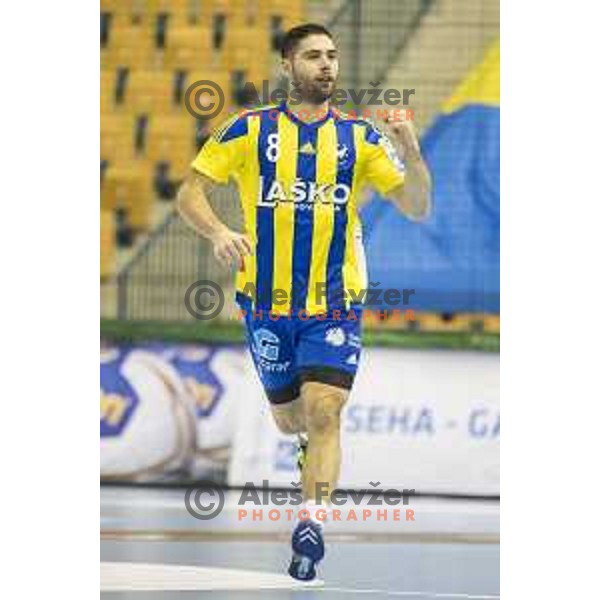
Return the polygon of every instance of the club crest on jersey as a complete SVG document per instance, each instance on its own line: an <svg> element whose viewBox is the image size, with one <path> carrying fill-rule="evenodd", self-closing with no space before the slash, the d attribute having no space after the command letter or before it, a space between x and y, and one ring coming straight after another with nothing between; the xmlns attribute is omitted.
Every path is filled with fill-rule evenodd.
<svg viewBox="0 0 600 600"><path fill-rule="evenodd" d="M350 157L350 151L348 146L344 144L338 144L337 148L337 152L338 168L343 168L348 164Z"/></svg>
<svg viewBox="0 0 600 600"><path fill-rule="evenodd" d="M265 184L265 178L260 176L260 186L258 198L258 206L269 207L275 207L281 202L302 203L313 204L319 202L325 204L344 205L348 202L351 191L350 186L340 183L333 184L329 183L323 184L316 182L310 182L302 180L296 180L287 190L281 182L274 180L269 184Z"/></svg>

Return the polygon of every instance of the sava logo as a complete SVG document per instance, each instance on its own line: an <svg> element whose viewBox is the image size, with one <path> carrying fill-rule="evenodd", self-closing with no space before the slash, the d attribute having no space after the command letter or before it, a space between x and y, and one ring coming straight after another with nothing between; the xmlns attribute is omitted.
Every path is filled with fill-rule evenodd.
<svg viewBox="0 0 600 600"><path fill-rule="evenodd" d="M342 144L339 144L337 148L337 154L338 160L343 161L347 158L349 154L349 150L347 146Z"/></svg>
<svg viewBox="0 0 600 600"><path fill-rule="evenodd" d="M273 362L259 358L258 361L258 367L261 372L276 373L283 373L287 372L291 365L291 361L277 362Z"/></svg>
<svg viewBox="0 0 600 600"><path fill-rule="evenodd" d="M274 180L270 185L265 183L264 179L261 175L260 180L260 186L258 198L258 206L275 207L279 202L310 203L320 202L324 204L329 204L344 205L348 202L351 190L349 186L345 184L322 184L300 180L296 180L287 190L281 182Z"/></svg>

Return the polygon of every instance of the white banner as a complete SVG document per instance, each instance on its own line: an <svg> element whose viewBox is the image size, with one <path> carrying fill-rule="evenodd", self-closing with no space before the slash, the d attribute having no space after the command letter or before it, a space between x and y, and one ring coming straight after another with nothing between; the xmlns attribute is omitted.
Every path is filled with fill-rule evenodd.
<svg viewBox="0 0 600 600"><path fill-rule="evenodd" d="M418 493L440 493L474 495L499 495L499 355L473 352L365 348L362 353L358 377L343 415L342 438L343 462L339 487L369 489L372 483L380 482L378 489L414 489ZM297 479L294 437L280 434L269 414L268 404L257 377L253 373L238 400L237 422L228 480L233 485L269 480L269 485L289 487ZM253 371L248 357L247 372Z"/></svg>
<svg viewBox="0 0 600 600"><path fill-rule="evenodd" d="M225 481L234 430L236 404L239 391L252 376L246 368L245 351L240 347L213 347L205 345L179 345L164 343L152 343L138 346L104 346L100 354L100 476L105 480L148 481L203 479Z"/></svg>

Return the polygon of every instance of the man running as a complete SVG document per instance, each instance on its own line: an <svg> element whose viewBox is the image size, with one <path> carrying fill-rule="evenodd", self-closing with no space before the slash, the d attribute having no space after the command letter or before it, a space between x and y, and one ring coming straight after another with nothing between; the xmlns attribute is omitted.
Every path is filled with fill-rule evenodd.
<svg viewBox="0 0 600 600"><path fill-rule="evenodd" d="M361 301L368 286L356 202L365 186L373 187L383 196L393 201L404 215L417 221L426 218L430 210L430 179L411 121L389 123L389 138L367 120L343 114L329 106L338 75L338 51L330 33L321 25L305 24L288 31L282 45L282 66L294 85L297 102L251 110L228 121L202 148L178 194L179 211L198 233L212 241L216 258L238 268L236 300L245 311L248 344L279 429L286 434L298 434L304 450L302 477L305 514L310 518L297 521L292 537L292 558L288 573L297 579L308 581L316 577L315 567L325 554L323 531L329 496L337 484L340 468L340 415L354 380L361 352ZM226 184L231 178L238 184L244 216L244 234L233 231L214 214L207 197L215 184Z"/></svg>

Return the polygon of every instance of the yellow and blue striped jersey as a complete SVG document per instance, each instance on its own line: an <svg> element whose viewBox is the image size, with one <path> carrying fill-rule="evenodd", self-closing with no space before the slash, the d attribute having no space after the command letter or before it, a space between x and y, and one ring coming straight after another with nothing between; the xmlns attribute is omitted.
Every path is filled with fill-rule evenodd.
<svg viewBox="0 0 600 600"><path fill-rule="evenodd" d="M250 296L255 309L298 313L303 310L312 315L360 303L361 291L368 287L357 202L362 187L368 184L384 195L404 182L403 167L387 138L368 121L349 117L332 109L319 121L304 123L283 104L246 112L231 119L207 141L192 164L192 168L219 183L227 183L231 177L239 188L246 231L255 246L255 255L245 258L244 269L238 272L236 284L238 297Z"/></svg>

